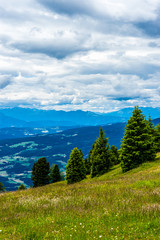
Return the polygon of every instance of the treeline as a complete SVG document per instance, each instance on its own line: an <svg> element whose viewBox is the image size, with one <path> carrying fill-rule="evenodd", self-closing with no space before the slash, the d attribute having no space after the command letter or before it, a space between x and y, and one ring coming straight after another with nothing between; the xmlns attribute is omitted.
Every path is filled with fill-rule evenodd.
<svg viewBox="0 0 160 240"><path fill-rule="evenodd" d="M80 149L74 148L71 153L66 168L66 179L68 184L78 182L86 178L86 175L90 175L91 178L100 176L109 171L113 165L121 163L122 171L125 172L137 167L141 164L148 161L155 161L156 153L160 151L160 125L155 126L152 124L151 117L147 119L137 105L133 111L131 118L127 122L125 129L124 136L122 140L121 148L118 150L114 145L110 147L110 146L103 130L101 126L99 136L93 144L91 150L89 151L88 158L84 158L82 151ZM50 183L57 182L63 179L64 181L64 177L60 171L58 165L50 167L48 162L47 162L46 158L40 158L33 166L32 171L32 175L33 187L42 186ZM23 189L26 187L22 184L18 189ZM0 189L2 189L3 185L0 185Z"/></svg>

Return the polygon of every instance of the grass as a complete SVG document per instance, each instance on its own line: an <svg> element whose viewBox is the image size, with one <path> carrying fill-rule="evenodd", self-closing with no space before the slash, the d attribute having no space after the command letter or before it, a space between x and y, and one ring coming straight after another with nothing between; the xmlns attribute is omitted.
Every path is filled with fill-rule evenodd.
<svg viewBox="0 0 160 240"><path fill-rule="evenodd" d="M160 153L155 162L146 163L138 168L123 174L119 165L113 168L110 172L98 178L90 179L89 177L85 180L79 183L71 185L67 185L65 181L55 184L51 184L44 187L0 194L0 239L30 240L53 239L57 240L62 239L84 240L103 239L108 240L117 239L121 240L138 239L159 239L160 233L160 226L159 228L160 216Z"/></svg>

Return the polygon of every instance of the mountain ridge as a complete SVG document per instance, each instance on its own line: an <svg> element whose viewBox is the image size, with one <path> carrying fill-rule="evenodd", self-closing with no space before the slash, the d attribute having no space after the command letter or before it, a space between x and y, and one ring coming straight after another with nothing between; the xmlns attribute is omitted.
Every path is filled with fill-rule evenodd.
<svg viewBox="0 0 160 240"><path fill-rule="evenodd" d="M13 126L16 127L33 127L62 126L91 126L102 125L111 123L126 122L132 114L133 108L125 108L118 111L111 112L107 113L97 113L88 111L84 111L80 110L66 112L66 111L47 110L43 110L26 108L20 108L8 108L0 109L0 128L9 127ZM160 116L160 108L141 107L141 108L146 117L150 114L152 119L159 118Z"/></svg>

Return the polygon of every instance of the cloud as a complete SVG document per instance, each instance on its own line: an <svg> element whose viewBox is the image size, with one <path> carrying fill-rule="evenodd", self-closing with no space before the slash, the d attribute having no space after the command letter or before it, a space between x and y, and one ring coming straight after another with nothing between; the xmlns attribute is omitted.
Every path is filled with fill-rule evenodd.
<svg viewBox="0 0 160 240"><path fill-rule="evenodd" d="M69 15L88 15L93 17L108 18L121 19L129 21L136 21L136 22L141 20L145 21L150 20L155 20L158 14L157 9L160 5L160 1L158 0L153 1L149 0L147 1L143 0L140 2L137 0L132 0L128 1L124 0L119 0L117 3L117 0L89 0L86 2L85 0L81 0L80 2L76 0L37 0L40 3L50 10L56 12L60 14L63 13Z"/></svg>
<svg viewBox="0 0 160 240"><path fill-rule="evenodd" d="M11 43L10 47L18 49L24 52L29 53L44 54L51 57L59 59L62 59L77 52L82 52L86 50L84 46L83 48L83 44L84 40L80 37L78 40L76 35L76 38L73 33L72 36L63 36L63 34L61 34L61 37L52 38L48 39L47 38L35 39L34 38L27 41Z"/></svg>
<svg viewBox="0 0 160 240"><path fill-rule="evenodd" d="M155 20L157 21L152 21L140 22L136 24L137 27L141 29L141 31L145 33L147 35L152 36L150 37L155 37L159 38L160 36L160 17Z"/></svg>
<svg viewBox="0 0 160 240"><path fill-rule="evenodd" d="M0 0L0 98L0 106L25 106L41 108L45 109L70 110L78 109L96 111L106 111L113 110L138 104L144 106L159 106L160 94L159 82L160 72L159 15L160 0L153 0L141 1L111 0L92 0L78 2L77 0L62 1L50 0L31 0L25 1L15 0L13 5L12 0L4 1Z"/></svg>
<svg viewBox="0 0 160 240"><path fill-rule="evenodd" d="M0 89L4 89L5 88L12 83L11 78L11 76L9 75L0 75Z"/></svg>
<svg viewBox="0 0 160 240"><path fill-rule="evenodd" d="M66 2L68 1L49 0L43 1L45 0L38 0L38 2L42 4L46 7L51 10L59 13L63 13L71 15L78 14L85 14L89 13L90 6L90 2L87 3L87 2L83 0L81 2L74 0L70 1Z"/></svg>

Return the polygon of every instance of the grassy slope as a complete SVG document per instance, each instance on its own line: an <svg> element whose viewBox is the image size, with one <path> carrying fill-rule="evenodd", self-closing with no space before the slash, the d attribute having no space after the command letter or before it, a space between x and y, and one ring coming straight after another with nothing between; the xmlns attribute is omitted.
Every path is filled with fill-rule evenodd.
<svg viewBox="0 0 160 240"><path fill-rule="evenodd" d="M160 229L159 225L160 219L160 153L156 161L151 163L145 163L140 167L124 174L122 174L119 166L117 166L110 172L98 178L85 180L80 183L69 186L64 182L53 184L35 189L30 189L23 191L12 192L0 194L0 239L28 239L35 239L39 240L44 239L77 239L81 240L90 239L121 239L135 239L159 239L160 233Z"/></svg>

